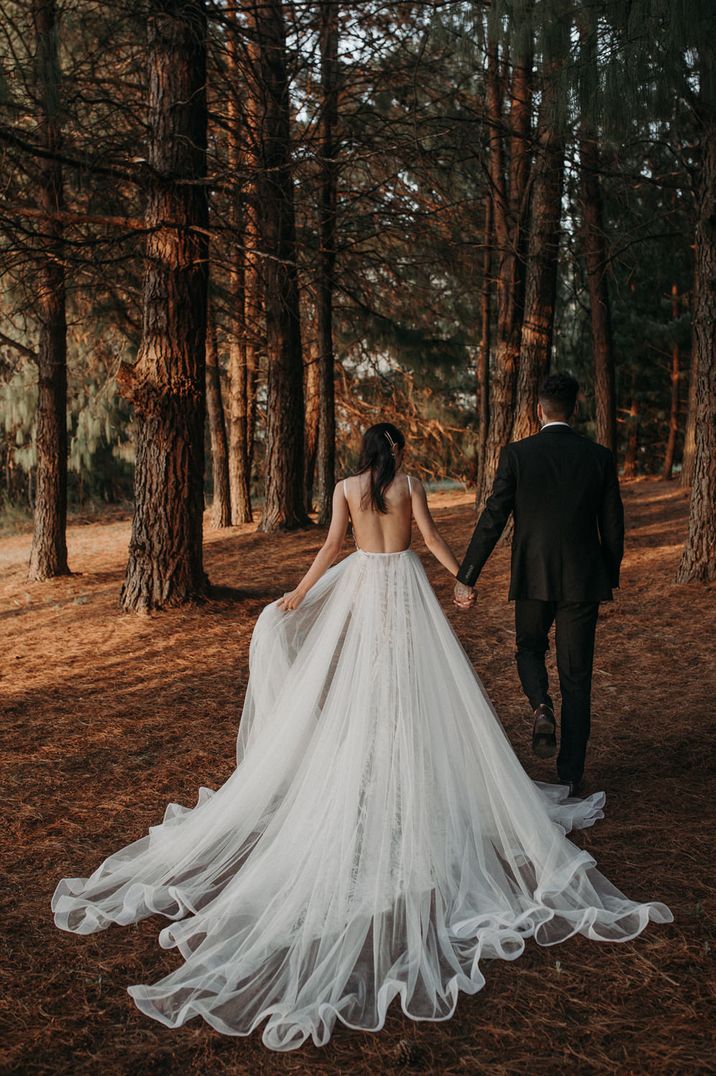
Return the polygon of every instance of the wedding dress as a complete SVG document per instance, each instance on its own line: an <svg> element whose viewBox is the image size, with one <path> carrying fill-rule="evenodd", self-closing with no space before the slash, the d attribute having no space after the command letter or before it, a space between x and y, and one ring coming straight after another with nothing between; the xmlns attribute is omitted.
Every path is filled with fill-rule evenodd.
<svg viewBox="0 0 716 1076"><path fill-rule="evenodd" d="M170 804L163 820L142 839L111 856L89 877L60 880L52 901L57 926L82 935L158 913L174 921L159 933L160 945L178 948L185 962L156 984L128 987L139 1010L173 1028L198 1015L222 1033L245 1036L264 1021L263 1042L273 1050L297 1049L310 1035L317 1046L327 1043L337 1019L349 1027L378 1031L395 996L412 1019L447 1020L455 1009L459 990L474 994L484 985L483 958L517 959L529 937L547 946L580 934L597 941L628 941L652 922L669 923L673 915L663 903L630 901L596 869L594 858L564 836L603 817L604 793L568 800L566 787L533 782L524 772L459 641L442 611L418 557L412 550L383 554L357 550L322 576L296 611L285 612L273 602L259 616L250 645L250 677L238 737L237 770L216 793L202 787L193 810Z"/></svg>

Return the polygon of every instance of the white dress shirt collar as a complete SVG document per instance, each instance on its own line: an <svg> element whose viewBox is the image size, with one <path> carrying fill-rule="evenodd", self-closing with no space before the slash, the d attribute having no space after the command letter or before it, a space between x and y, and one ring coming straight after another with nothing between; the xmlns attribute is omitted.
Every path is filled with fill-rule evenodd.
<svg viewBox="0 0 716 1076"><path fill-rule="evenodd" d="M540 429L543 430L550 426L560 425L570 427L570 423L565 421L557 420L553 420L555 421L550 421L544 424Z"/></svg>

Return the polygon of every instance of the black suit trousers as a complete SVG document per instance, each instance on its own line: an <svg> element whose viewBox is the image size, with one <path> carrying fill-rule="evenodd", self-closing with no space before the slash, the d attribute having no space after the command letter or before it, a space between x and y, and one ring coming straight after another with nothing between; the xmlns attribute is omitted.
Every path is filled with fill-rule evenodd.
<svg viewBox="0 0 716 1076"><path fill-rule="evenodd" d="M551 626L555 624L555 646L562 701L560 737L560 748L557 760L557 772L563 782L579 780L583 775L586 749L590 731L591 690L595 635L599 606L598 602L545 601L530 599L517 599L515 605L516 629L516 660L522 687L533 709L543 703L552 706L545 660Z"/></svg>

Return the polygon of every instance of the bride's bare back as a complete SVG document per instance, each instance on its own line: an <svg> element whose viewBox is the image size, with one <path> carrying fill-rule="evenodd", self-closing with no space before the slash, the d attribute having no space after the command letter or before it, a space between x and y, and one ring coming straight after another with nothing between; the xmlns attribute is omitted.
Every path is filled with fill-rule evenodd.
<svg viewBox="0 0 716 1076"><path fill-rule="evenodd" d="M288 610L297 608L305 595L335 561L343 548L348 524L352 522L356 546L364 553L387 554L403 552L410 547L412 518L414 518L427 548L454 577L457 573L459 565L448 545L439 533L431 516L422 482L398 470L393 480L383 493L388 510L385 514L374 510L367 498L365 508L361 502L370 487L370 472L359 474L338 482L334 491L331 524L325 540L308 571L295 589L279 600L279 607Z"/></svg>
<svg viewBox="0 0 716 1076"><path fill-rule="evenodd" d="M412 516L412 480L400 471L384 491L387 513L375 511L370 502L370 473L366 472L343 480L343 491L348 504L356 545L365 552L390 553L402 551L410 547Z"/></svg>

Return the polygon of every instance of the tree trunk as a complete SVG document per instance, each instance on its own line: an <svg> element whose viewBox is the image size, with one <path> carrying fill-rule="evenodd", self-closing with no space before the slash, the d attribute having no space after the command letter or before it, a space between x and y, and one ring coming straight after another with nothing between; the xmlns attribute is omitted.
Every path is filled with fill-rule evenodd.
<svg viewBox="0 0 716 1076"><path fill-rule="evenodd" d="M607 273L608 255L604 228L602 199L599 177L599 150L597 141L583 134L580 140L580 168L583 240L590 307L596 413L596 440L616 454L616 400L614 355Z"/></svg>
<svg viewBox="0 0 716 1076"><path fill-rule="evenodd" d="M60 163L50 156L37 162L37 197L39 208L48 214L41 222L42 259L37 269L37 316L39 324L38 357L38 392L36 422L36 445L37 463L33 538L29 568L29 580L43 580L69 573L66 542L67 493L67 421L66 309L62 227L56 216L63 208L63 179ZM57 152L61 145L60 112L60 73L56 0L37 0L33 10L37 53L37 91L39 110L38 141L49 154Z"/></svg>
<svg viewBox="0 0 716 1076"><path fill-rule="evenodd" d="M696 427L697 399L698 369L698 351L692 345L689 372L687 414L682 455L682 465L679 479L682 486L691 486L693 479L695 457L696 439L695 435ZM698 305L697 284L695 281L693 297L694 304Z"/></svg>
<svg viewBox="0 0 716 1076"><path fill-rule="evenodd" d="M228 11L229 23L227 46L229 65L233 78L227 101L227 158L229 174L237 183L231 192L230 216L235 244L229 255L228 285L229 299L229 383L230 397L229 420L229 466L231 510L231 523L239 524L252 521L248 435L249 412L248 407L249 383L246 319L246 252L252 231L250 218L256 207L243 205L239 179L243 163L256 167L256 161L252 160L251 137L246 120L252 112L251 105L254 92L252 73L250 69L245 84L240 77L239 37L241 30L238 20L239 9L235 6ZM237 99L240 87L244 88L248 105L243 118ZM249 53L249 68L255 56Z"/></svg>
<svg viewBox="0 0 716 1076"><path fill-rule="evenodd" d="M475 481L476 499L478 502L483 485L483 473L488 435L490 414L489 405L491 330L491 265L493 222L493 204L491 191L487 190L485 196L485 211L483 237L482 274L480 302L481 334L476 373L476 405L478 425L478 455Z"/></svg>
<svg viewBox="0 0 716 1076"><path fill-rule="evenodd" d="M313 340L307 347L304 340L304 350L306 354L304 386L305 398L305 440L304 453L305 475L305 500L307 513L312 510L315 473L319 439L320 395L319 382L320 378L317 348Z"/></svg>
<svg viewBox="0 0 716 1076"><path fill-rule="evenodd" d="M231 525L229 466L227 435L221 388L221 374L218 360L217 331L211 303L210 301L208 313L206 360L206 376L207 410L211 443L213 484L212 525L215 529L225 528Z"/></svg>
<svg viewBox="0 0 716 1076"><path fill-rule="evenodd" d="M151 0L148 18L149 163L151 176L146 217L148 233L144 287L142 339L136 365L120 368L120 387L133 402L136 424L135 508L126 574L119 602L125 610L145 611L181 604L206 595L207 585L202 558L205 380L205 346L208 262L206 172L206 15L203 0Z"/></svg>
<svg viewBox="0 0 716 1076"><path fill-rule="evenodd" d="M319 223L319 273L317 307L319 384L319 435L317 467L319 510L318 522L323 525L330 523L335 479L335 408L333 330L333 303L336 237L337 170L335 137L338 109L338 0L320 0L320 15L321 93L322 99L320 126L320 177L321 193Z"/></svg>
<svg viewBox="0 0 716 1076"><path fill-rule="evenodd" d="M639 405L636 390L637 377L635 368L632 372L631 387L631 399L628 414L627 442L626 446L623 473L624 478L633 478L637 475L638 453L639 419Z"/></svg>
<svg viewBox="0 0 716 1076"><path fill-rule="evenodd" d="M508 191L503 172L502 115L496 45L492 42L488 50L487 91L486 96L490 128L489 173L494 200L494 228L498 260L496 276L497 320L494 366L490 382L490 422L484 462L480 505L484 503L490 491L502 449L509 441L512 432L523 306L524 276L524 247L526 194L529 171L529 150L531 107L531 53L516 58L512 73L509 133L510 161Z"/></svg>
<svg viewBox="0 0 716 1076"><path fill-rule="evenodd" d="M280 0L252 3L252 18L256 30L260 57L262 120L259 143L261 160L258 180L263 290L266 322L267 376L266 437L266 487L261 529L267 531L295 529L308 523L304 499L304 401L292 175L289 131L290 109L283 10Z"/></svg>
<svg viewBox="0 0 716 1076"><path fill-rule="evenodd" d="M550 64L543 81L538 155L534 164L529 222L529 238L517 392L517 403L512 438L517 440L539 432L537 409L539 385L549 369L554 325L561 219L564 151L563 141L557 127L560 59Z"/></svg>
<svg viewBox="0 0 716 1076"><path fill-rule="evenodd" d="M265 351L265 326L260 263L258 252L259 241L258 234L257 207L255 197L255 186L252 185L247 196L244 221L245 262L244 275L244 338L246 381L246 464L249 487L249 499L246 509L247 522L253 519L250 484L254 458L257 405L257 386L261 354Z"/></svg>
<svg viewBox="0 0 716 1076"><path fill-rule="evenodd" d="M244 248L243 328L244 334L246 402L246 423L245 428L247 471L249 482L249 499L251 494L250 483L254 458L257 405L257 385L261 358L266 349L266 332L260 251L260 239L258 173L260 166L259 140L260 136L260 55L256 39L256 26L245 46L248 61L246 77L247 89L244 119L244 159L249 178L244 194L243 238ZM250 498L247 508L248 521L252 519L252 508Z"/></svg>
<svg viewBox="0 0 716 1076"><path fill-rule="evenodd" d="M609 261L600 178L600 151L596 133L591 130L587 119L583 118L579 133L580 179L580 195L582 219L582 235L590 310L591 335L594 370L594 385L596 416L596 440L617 454L617 435L615 372L614 352L607 270ZM586 71L596 78L597 66L597 10L584 9L578 17L581 54L581 61Z"/></svg>
<svg viewBox="0 0 716 1076"><path fill-rule="evenodd" d="M680 371L680 355L678 342L674 342L672 349L670 406L669 426L661 477L667 480L672 479L678 433L679 393ZM674 283L672 287L672 318L675 322L679 316L678 286Z"/></svg>
<svg viewBox="0 0 716 1076"><path fill-rule="evenodd" d="M689 530L677 575L677 582L706 581L716 579L716 291L713 286L716 275L716 106L710 96L705 102L700 166L696 197L697 219L695 241L697 284L693 315L693 346L697 356L697 404L695 430L695 455L689 519ZM702 94L713 93L712 84L705 75ZM713 48L706 43L703 52L713 61Z"/></svg>

